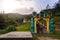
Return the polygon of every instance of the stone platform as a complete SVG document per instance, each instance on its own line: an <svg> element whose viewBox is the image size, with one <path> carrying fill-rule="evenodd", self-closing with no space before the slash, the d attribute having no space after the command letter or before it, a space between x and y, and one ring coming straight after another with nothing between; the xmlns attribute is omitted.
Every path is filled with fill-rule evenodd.
<svg viewBox="0 0 60 40"><path fill-rule="evenodd" d="M33 38L31 32L9 32L9 33L1 35L0 36L0 40L33 40Z"/></svg>

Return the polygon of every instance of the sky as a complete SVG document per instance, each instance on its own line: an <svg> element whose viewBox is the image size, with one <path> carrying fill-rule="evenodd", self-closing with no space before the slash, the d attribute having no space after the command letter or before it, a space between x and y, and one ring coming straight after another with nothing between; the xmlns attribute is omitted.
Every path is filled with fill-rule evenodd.
<svg viewBox="0 0 60 40"><path fill-rule="evenodd" d="M29 14L34 11L39 12L44 9L46 9L47 4L51 5L50 6L51 9L53 6L58 0L0 0L0 13L4 10L5 13L16 13L25 14Z"/></svg>

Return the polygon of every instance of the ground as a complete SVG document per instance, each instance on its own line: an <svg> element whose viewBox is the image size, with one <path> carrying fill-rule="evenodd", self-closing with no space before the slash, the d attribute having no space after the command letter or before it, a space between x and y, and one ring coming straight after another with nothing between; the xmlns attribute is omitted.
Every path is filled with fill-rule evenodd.
<svg viewBox="0 0 60 40"><path fill-rule="evenodd" d="M49 37L55 38L53 39L57 38L55 39L60 39L60 31L55 31L55 33L51 34L32 34L34 39L42 39L39 37L43 36L44 37L41 37L45 39L45 37L47 37L46 40L48 37L48 39L52 39ZM17 27L17 30L20 31L30 31L30 23L24 23L26 24L22 24L22 25Z"/></svg>
<svg viewBox="0 0 60 40"><path fill-rule="evenodd" d="M36 34L38 33L34 34L34 32L32 35L34 40L38 40L36 39L41 40L46 40L47 39L52 40L56 40L60 39L60 31L55 31L55 33L51 34ZM30 23L25 23L23 24L22 24L16 27L17 29L17 31L25 31L23 32L27 31L25 32L30 31Z"/></svg>
<svg viewBox="0 0 60 40"><path fill-rule="evenodd" d="M56 39L49 37L38 37L38 40L58 40L60 39Z"/></svg>

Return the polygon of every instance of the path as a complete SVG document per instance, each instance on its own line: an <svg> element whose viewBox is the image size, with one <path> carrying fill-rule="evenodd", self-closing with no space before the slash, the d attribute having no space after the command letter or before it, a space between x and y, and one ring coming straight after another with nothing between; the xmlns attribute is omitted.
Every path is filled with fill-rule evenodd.
<svg viewBox="0 0 60 40"><path fill-rule="evenodd" d="M38 37L38 40L58 40L60 39L55 39L48 37Z"/></svg>

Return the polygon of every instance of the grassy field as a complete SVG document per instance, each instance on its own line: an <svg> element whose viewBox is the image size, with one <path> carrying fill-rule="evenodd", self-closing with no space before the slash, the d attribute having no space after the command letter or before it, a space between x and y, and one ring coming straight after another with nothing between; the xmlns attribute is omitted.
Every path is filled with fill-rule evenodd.
<svg viewBox="0 0 60 40"><path fill-rule="evenodd" d="M35 33L32 34L35 39L37 39L37 37L42 37L40 36L46 37L50 37L60 39L60 31L55 31L55 33L51 34L36 34L38 33L34 34ZM30 31L30 23L27 23L23 24L17 27L17 31Z"/></svg>
<svg viewBox="0 0 60 40"><path fill-rule="evenodd" d="M0 30L0 34L4 34L12 31L30 31L30 23L24 23L18 26L10 25L6 28L2 30Z"/></svg>
<svg viewBox="0 0 60 40"><path fill-rule="evenodd" d="M30 23L24 23L19 26L15 28L17 28L17 31L30 31Z"/></svg>

